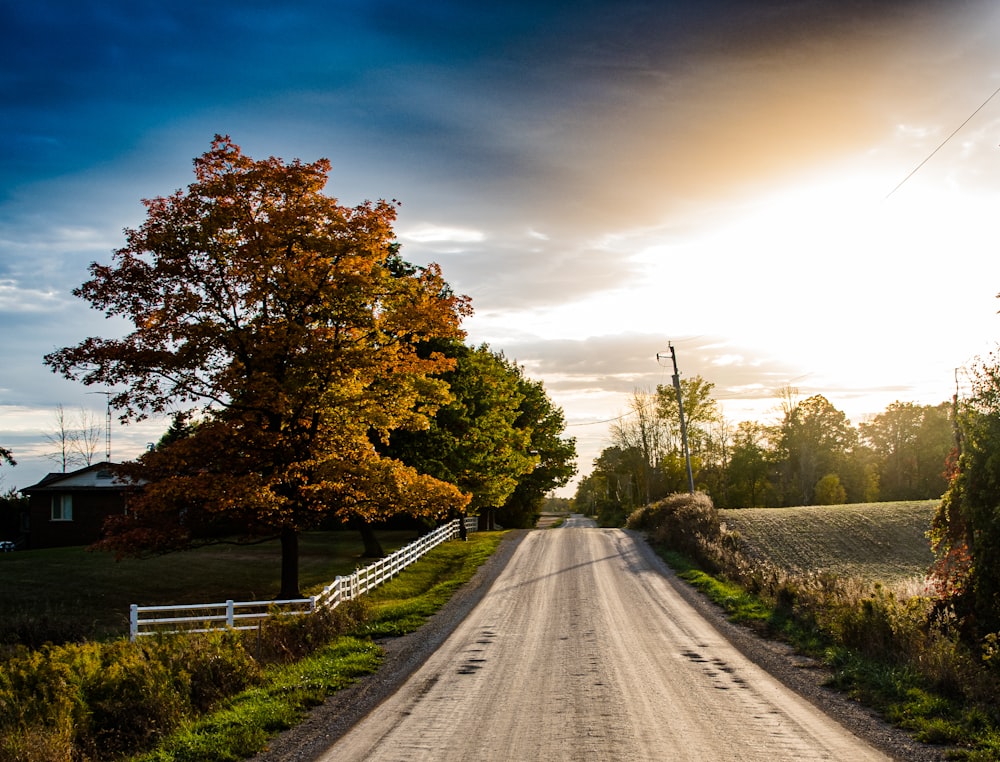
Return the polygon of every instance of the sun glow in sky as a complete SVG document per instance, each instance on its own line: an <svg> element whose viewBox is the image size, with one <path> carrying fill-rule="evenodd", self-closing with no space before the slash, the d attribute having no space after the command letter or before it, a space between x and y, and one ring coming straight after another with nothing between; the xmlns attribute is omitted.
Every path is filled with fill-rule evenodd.
<svg viewBox="0 0 1000 762"><path fill-rule="evenodd" d="M56 466L45 458L56 405L100 411L100 397L47 371L40 358L50 350L119 329L69 295L93 260L106 261L122 242L121 229L142 222L141 198L167 194L192 182L191 159L205 151L214 133L230 134L252 157L331 158L330 193L347 205L378 197L401 200L397 230L405 257L417 263L437 261L455 290L471 296L476 313L467 323L470 342L489 342L543 381L579 439L581 475L609 442L607 422L626 411L630 392L669 383L672 370L656 359L673 340L684 376L700 375L714 383L728 420L771 419L780 387L826 396L855 423L897 400L933 404L951 398L956 371L1000 339L997 211L1000 207L1000 95L1000 6L984 0L693 2L514 2L488 7L461 2L300 3L290 6L179 2L158 6L114 2L97 9L57 0L43 5L10 3L3 9L0 168L0 444L12 448L21 465L1 471L5 486L28 486ZM166 428L161 420L113 430L113 457L133 457Z"/></svg>

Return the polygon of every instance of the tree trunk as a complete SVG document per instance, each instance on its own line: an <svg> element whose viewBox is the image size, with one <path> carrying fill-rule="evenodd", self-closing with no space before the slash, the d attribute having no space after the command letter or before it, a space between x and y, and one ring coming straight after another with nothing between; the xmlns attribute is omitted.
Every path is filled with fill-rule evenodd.
<svg viewBox="0 0 1000 762"><path fill-rule="evenodd" d="M298 569L299 565L299 535L297 530L286 526L281 531L280 539L281 543L281 589L278 595L278 600L298 599L302 597L299 587Z"/></svg>
<svg viewBox="0 0 1000 762"><path fill-rule="evenodd" d="M385 553L378 540L371 525L367 522L359 521L358 526L364 546L363 558L381 558L385 557Z"/></svg>

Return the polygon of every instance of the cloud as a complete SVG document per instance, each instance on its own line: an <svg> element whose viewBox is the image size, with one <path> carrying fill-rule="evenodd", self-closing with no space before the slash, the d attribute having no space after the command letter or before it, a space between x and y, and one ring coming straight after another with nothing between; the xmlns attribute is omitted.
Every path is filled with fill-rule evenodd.
<svg viewBox="0 0 1000 762"><path fill-rule="evenodd" d="M994 90L1000 8L983 0L695 2L518 0L494 6L449 0L422 5L396 0L344 3L209 5L201 3L83 5L62 0L39 0L6 8L0 57L4 94L0 123L13 126L0 139L0 299L5 401L30 407L74 402L84 391L42 368L40 356L50 349L121 330L70 297L92 259L108 262L124 228L142 223L141 198L170 193L192 181L191 162L217 133L228 133L253 156L332 160L331 193L350 205L369 197L401 199L397 229L408 261L440 263L453 288L474 298L469 340L489 342L540 375L575 421L601 421L622 410L632 389L670 382L671 370L655 362L673 338L683 376L704 375L736 417L767 406L774 389L788 383L857 410L877 411L887 398L935 400L954 369L993 335L1000 262L994 255L997 102L985 109L890 201L882 197Z"/></svg>
<svg viewBox="0 0 1000 762"><path fill-rule="evenodd" d="M0 314L7 313L4 317L14 320L30 319L31 313L44 313L60 307L62 303L60 296L53 292L19 287L15 281L8 279L0 279ZM5 320L5 326L9 331L11 324Z"/></svg>
<svg viewBox="0 0 1000 762"><path fill-rule="evenodd" d="M425 223L399 232L399 237L405 241L413 241L419 243L477 243L486 240L486 235L482 231L429 224Z"/></svg>

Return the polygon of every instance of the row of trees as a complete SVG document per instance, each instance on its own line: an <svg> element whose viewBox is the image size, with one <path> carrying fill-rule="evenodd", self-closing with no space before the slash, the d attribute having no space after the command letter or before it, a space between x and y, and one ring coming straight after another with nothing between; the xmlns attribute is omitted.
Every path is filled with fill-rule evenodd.
<svg viewBox="0 0 1000 762"><path fill-rule="evenodd" d="M126 242L109 265L91 264L91 279L73 292L110 317L122 318L134 328L123 338L92 337L46 356L45 363L67 377L114 390L109 403L127 420L180 410L179 429L166 442L123 468L123 474L141 489L130 500L130 512L112 524L105 546L126 553L175 549L233 534L246 539L280 535L282 548L282 597L298 597L298 536L332 517L361 526L402 513L432 520L474 512L507 511L505 519L528 512L573 474L574 443L561 438L563 415L519 367L485 347L466 348L461 322L472 311L468 298L454 293L435 264L420 268L402 259L392 229L397 205L383 201L347 208L323 193L330 163L251 159L227 137L216 136L210 150L195 161L195 182L184 192L145 201L148 216L140 228L126 231Z"/></svg>
<svg viewBox="0 0 1000 762"><path fill-rule="evenodd" d="M821 394L799 401L793 389L782 390L780 418L774 425L748 420L733 426L724 419L713 395L714 385L700 376L680 380L689 449L697 488L709 494L718 507L783 506L941 497L947 487L946 460L956 446L951 403L933 406L896 402L881 413L856 427ZM674 387L659 385L654 392L635 391L630 398L628 413L612 427L612 445L602 451L590 476L581 481L576 494L577 504L597 513L608 523L616 524L637 507L688 488L677 397Z"/></svg>

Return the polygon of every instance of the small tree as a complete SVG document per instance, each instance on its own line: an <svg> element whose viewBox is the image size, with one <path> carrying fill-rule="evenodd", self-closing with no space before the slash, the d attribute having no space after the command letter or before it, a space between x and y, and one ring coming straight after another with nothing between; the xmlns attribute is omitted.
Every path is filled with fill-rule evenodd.
<svg viewBox="0 0 1000 762"><path fill-rule="evenodd" d="M847 494L837 474L827 474L818 481L814 489L814 504L819 505L839 505L846 502Z"/></svg>
<svg viewBox="0 0 1000 762"><path fill-rule="evenodd" d="M102 421L91 411L84 408L80 408L77 421L78 426L70 434L70 446L73 453L80 462L87 466L93 465L106 434Z"/></svg>
<svg viewBox="0 0 1000 762"><path fill-rule="evenodd" d="M44 435L45 440L56 449L46 454L47 458L59 464L61 472L66 473L69 466L75 462L76 455L73 449L73 432L62 404L56 406L55 417L55 426L54 430Z"/></svg>

